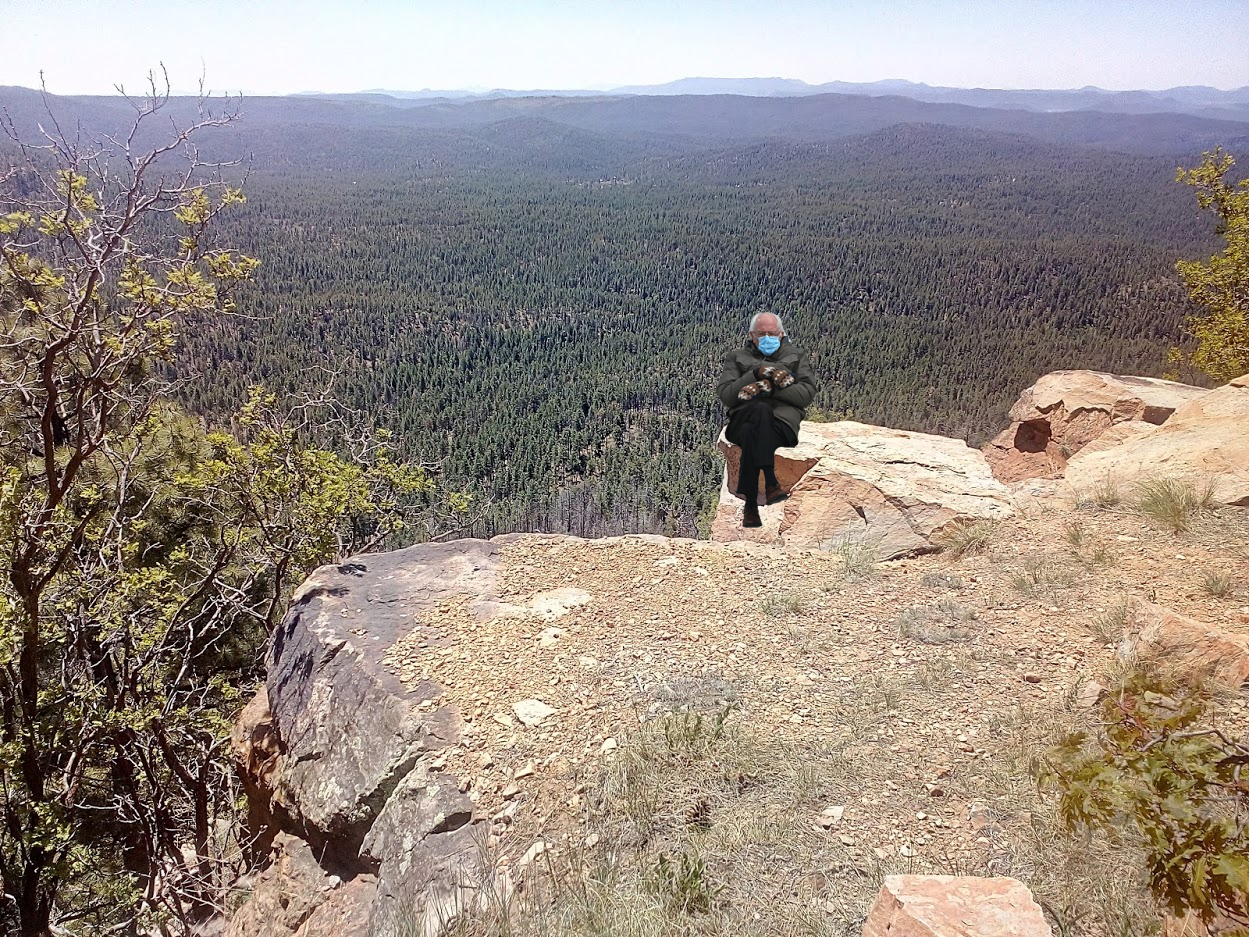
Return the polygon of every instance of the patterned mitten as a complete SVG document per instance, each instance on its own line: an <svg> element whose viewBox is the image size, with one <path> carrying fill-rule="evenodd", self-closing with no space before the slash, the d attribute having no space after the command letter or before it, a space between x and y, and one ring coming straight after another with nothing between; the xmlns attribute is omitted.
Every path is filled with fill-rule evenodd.
<svg viewBox="0 0 1249 937"><path fill-rule="evenodd" d="M769 365L765 365L755 369L755 376L762 380L768 380L774 385L776 389L783 389L793 384L795 379L791 373L783 369Z"/></svg>
<svg viewBox="0 0 1249 937"><path fill-rule="evenodd" d="M770 382L766 380L760 380L743 387L738 393L738 399L744 401L748 401L753 399L757 396L769 396L772 391L772 386Z"/></svg>

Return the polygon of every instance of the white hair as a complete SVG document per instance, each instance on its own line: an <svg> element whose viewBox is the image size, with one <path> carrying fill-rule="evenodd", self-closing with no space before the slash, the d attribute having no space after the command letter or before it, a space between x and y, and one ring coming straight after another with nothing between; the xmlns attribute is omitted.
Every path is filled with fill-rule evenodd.
<svg viewBox="0 0 1249 937"><path fill-rule="evenodd" d="M771 315L776 318L780 330L784 335L785 329L783 321L780 315L766 311L761 311L752 316L749 326L749 332L754 333L758 319L765 315Z"/></svg>

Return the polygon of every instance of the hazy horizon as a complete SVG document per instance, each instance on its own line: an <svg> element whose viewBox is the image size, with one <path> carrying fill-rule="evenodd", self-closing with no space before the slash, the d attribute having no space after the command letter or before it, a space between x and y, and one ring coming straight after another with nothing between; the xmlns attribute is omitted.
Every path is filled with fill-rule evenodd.
<svg viewBox="0 0 1249 937"><path fill-rule="evenodd" d="M830 4L816 0L779 0L762 8L740 0L690 0L677 4L648 0L587 4L564 0L485 0L456 4L426 0L301 0L116 0L107 4L90 0L0 0L7 51L0 63L0 84L38 88L41 70L49 91L58 94L113 94L118 84L137 91L149 71L165 64L174 88L190 90L203 75L207 89L256 95L389 91L608 90L705 76L730 79L781 77L816 83L903 80L935 86L1005 90L1159 90L1200 84L1227 91L1249 85L1249 23L1240 0L1201 0L1182 6L1159 0L1137 0L1131 4L1096 0L1038 0L1022 12L988 0L905 0L886 10L866 0Z"/></svg>

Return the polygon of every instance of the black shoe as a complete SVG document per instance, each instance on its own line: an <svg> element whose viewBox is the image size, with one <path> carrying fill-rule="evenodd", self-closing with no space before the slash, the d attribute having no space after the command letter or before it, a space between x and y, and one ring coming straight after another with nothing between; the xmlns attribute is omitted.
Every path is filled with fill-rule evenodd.
<svg viewBox="0 0 1249 937"><path fill-rule="evenodd" d="M757 528L763 526L759 512L758 505L752 501L748 501L743 508L742 525L745 528Z"/></svg>
<svg viewBox="0 0 1249 937"><path fill-rule="evenodd" d="M790 495L778 484L774 485L767 485L765 489L765 496L766 504L770 505L787 499Z"/></svg>

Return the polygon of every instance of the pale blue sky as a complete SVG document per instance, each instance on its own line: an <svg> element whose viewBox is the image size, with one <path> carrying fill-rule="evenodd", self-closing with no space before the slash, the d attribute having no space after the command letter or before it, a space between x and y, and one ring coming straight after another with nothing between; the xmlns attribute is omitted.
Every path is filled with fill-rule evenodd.
<svg viewBox="0 0 1249 937"><path fill-rule="evenodd" d="M176 88L192 88L203 70L211 90L256 94L369 89L608 88L621 85L660 83L683 77L790 77L814 83L899 78L960 87L1069 88L1090 85L1119 89L1204 84L1227 88L1249 85L1249 0L1038 0L1034 2L799 0L748 3L737 0L442 0L354 0L0 0L0 84L35 86L41 69L53 93L110 93L117 82L136 88L148 70L163 61Z"/></svg>

